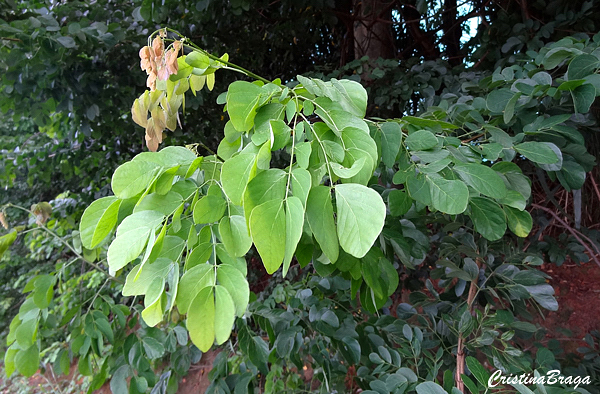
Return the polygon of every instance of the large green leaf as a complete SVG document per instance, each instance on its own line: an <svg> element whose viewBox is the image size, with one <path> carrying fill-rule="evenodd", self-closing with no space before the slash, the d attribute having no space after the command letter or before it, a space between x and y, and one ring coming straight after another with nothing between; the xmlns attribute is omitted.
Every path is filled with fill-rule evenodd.
<svg viewBox="0 0 600 394"><path fill-rule="evenodd" d="M38 326L38 319L27 319L29 320L22 321L20 325L16 328L15 332L16 342L21 349L26 349L33 345L37 336Z"/></svg>
<svg viewBox="0 0 600 394"><path fill-rule="evenodd" d="M205 288L215 285L215 276L214 272L215 268L212 264L200 264L188 270L182 277L179 283L179 290L177 294L176 301L177 307L180 313L184 314L188 313L190 305L196 296Z"/></svg>
<svg viewBox="0 0 600 394"><path fill-rule="evenodd" d="M224 343L230 336L234 322L236 309L233 298L224 286L217 285L214 289L215 293L215 318L214 322L215 328L215 339L217 344L220 345Z"/></svg>
<svg viewBox="0 0 600 394"><path fill-rule="evenodd" d="M215 310L214 287L210 286L202 289L193 299L190 305L186 326L189 332L192 342L203 352L209 351L215 340Z"/></svg>
<svg viewBox="0 0 600 394"><path fill-rule="evenodd" d="M572 96L576 113L580 113L584 114L588 112L596 97L596 88L591 84L584 84L571 91Z"/></svg>
<svg viewBox="0 0 600 394"><path fill-rule="evenodd" d="M80 235L83 246L88 249L94 249L112 230L116 224L118 216L118 210L122 201L113 196L107 196L94 201L91 205L86 208L81 219L80 226Z"/></svg>
<svg viewBox="0 0 600 394"><path fill-rule="evenodd" d="M449 180L439 177L427 176L427 182L429 185L432 206L439 211L449 214L459 214L465 211L466 209L469 198L469 194L467 186L462 181L456 180Z"/></svg>
<svg viewBox="0 0 600 394"><path fill-rule="evenodd" d="M558 162L559 159L551 147L543 143L534 141L529 141L514 146L514 149L528 159L536 163L541 164L552 164Z"/></svg>
<svg viewBox="0 0 600 394"><path fill-rule="evenodd" d="M206 195L197 201L193 210L193 215L194 223L199 224L216 222L222 217L227 207L226 201L219 195Z"/></svg>
<svg viewBox="0 0 600 394"><path fill-rule="evenodd" d="M144 196L142 200L138 203L134 209L134 212L149 210L157 211L162 213L166 216L171 216L184 200L181 195L174 191L169 191L165 194L151 193Z"/></svg>
<svg viewBox="0 0 600 394"><path fill-rule="evenodd" d="M268 201L257 206L252 211L250 217L250 233L253 241L260 255L267 272L271 275L282 265L285 253L285 237L286 229L284 203L282 199L276 199Z"/></svg>
<svg viewBox="0 0 600 394"><path fill-rule="evenodd" d="M150 235L162 223L164 216L162 213L154 211L141 211L131 215L124 219L117 229L116 238L111 244L108 250L107 258L110 270L115 272L122 268L128 263L138 257L143 250Z"/></svg>
<svg viewBox="0 0 600 394"><path fill-rule="evenodd" d="M517 93L507 89L498 89L491 92L488 96L486 100L486 104L489 110L495 113L502 113L505 109L508 103L513 97Z"/></svg>
<svg viewBox="0 0 600 394"><path fill-rule="evenodd" d="M386 207L380 195L374 190L362 185L356 184L341 184L335 186L335 190L337 211L337 231L340 245L349 254L359 258L363 257L369 250L377 237L381 232L385 220L386 212Z"/></svg>
<svg viewBox="0 0 600 394"><path fill-rule="evenodd" d="M37 344L34 344L29 347L16 353L14 360L14 364L16 368L16 370L26 377L30 377L35 374L39 367L40 357L38 348Z"/></svg>
<svg viewBox="0 0 600 394"><path fill-rule="evenodd" d="M417 394L447 394L447 393L441 386L434 382L428 381L430 382L424 382L417 385L415 389L416 389Z"/></svg>
<svg viewBox="0 0 600 394"><path fill-rule="evenodd" d="M237 205L241 205L244 192L249 181L254 175L256 171L256 155L249 153L242 153L224 162L221 172L223 189L226 194L233 203Z"/></svg>
<svg viewBox="0 0 600 394"><path fill-rule="evenodd" d="M508 220L508 226L513 233L520 237L526 237L530 232L532 228L533 223L531 215L527 211L523 210L523 211L504 205L504 211Z"/></svg>
<svg viewBox="0 0 600 394"><path fill-rule="evenodd" d="M291 186L292 192L294 196L299 198L303 206L305 206L309 193L311 186L311 177L310 173L306 170L302 168L297 168L292 170L291 177Z"/></svg>
<svg viewBox="0 0 600 394"><path fill-rule="evenodd" d="M346 127L342 132L342 140L344 143L347 153L349 152L351 148L354 148L367 153L371 159L372 164L371 168L366 168L366 171L370 172L369 178L379 161L377 148L377 144L369 134L360 129L353 127Z"/></svg>
<svg viewBox="0 0 600 394"><path fill-rule="evenodd" d="M463 180L477 191L480 193L490 197L499 199L505 197L507 190L502 178L491 168L481 164L470 163L468 164L455 165L454 170Z"/></svg>
<svg viewBox="0 0 600 394"><path fill-rule="evenodd" d="M490 376L489 372L485 369L477 359L469 355L466 359L466 363L469 369L473 375L482 386L487 386Z"/></svg>
<svg viewBox="0 0 600 394"><path fill-rule="evenodd" d="M256 113L263 90L258 85L243 81L234 81L229 87L227 94L227 110L230 116L234 128L240 132L248 132L253 126Z"/></svg>
<svg viewBox="0 0 600 394"><path fill-rule="evenodd" d="M569 64L567 71L567 76L570 81L574 80L583 79L589 75L594 74L600 65L600 60L595 56L588 54L582 54L573 58Z"/></svg>
<svg viewBox="0 0 600 394"><path fill-rule="evenodd" d="M335 262L339 254L339 247L337 233L333 213L333 207L331 199L331 188L320 185L313 187L310 191L306 208L306 216L311 230L314 236L324 253L331 262Z"/></svg>
<svg viewBox="0 0 600 394"><path fill-rule="evenodd" d="M17 234L18 234L16 230L13 230L6 234L0 237L0 258L16 240L17 238Z"/></svg>
<svg viewBox="0 0 600 394"><path fill-rule="evenodd" d="M175 263L165 258L159 258L151 264L144 264L143 268L140 264L136 265L127 276L125 284L122 290L122 294L125 296L141 295L146 294L147 291L152 282L157 278L166 279L173 268Z"/></svg>
<svg viewBox="0 0 600 394"><path fill-rule="evenodd" d="M113 174L111 185L114 193L119 199L126 199L134 197L140 194L150 186L152 180L158 175L162 168L158 164L151 162L139 160L133 160L118 167Z"/></svg>
<svg viewBox="0 0 600 394"><path fill-rule="evenodd" d="M249 300L250 291L248 282L245 275L232 265L226 264L219 264L217 271L217 278L219 285L220 285L227 289L235 305L235 314L240 317L243 316L246 310Z"/></svg>
<svg viewBox="0 0 600 394"><path fill-rule="evenodd" d="M558 179L565 188L568 191L581 189L585 183L586 175L585 169L578 163L574 161L570 160L565 160L561 169L557 174Z"/></svg>
<svg viewBox="0 0 600 394"><path fill-rule="evenodd" d="M435 135L431 132L427 130L419 130L409 134L405 141L405 145L412 151L416 151L427 150L437 146L438 140Z"/></svg>
<svg viewBox="0 0 600 394"><path fill-rule="evenodd" d="M380 125L382 135L381 140L382 160L386 166L390 168L393 167L401 145L402 131L398 123L394 122L385 122Z"/></svg>
<svg viewBox="0 0 600 394"><path fill-rule="evenodd" d="M354 115L361 118L365 116L368 98L365 88L359 83L351 80L345 79L339 80L333 79L330 81L341 97L338 101L342 108Z"/></svg>
<svg viewBox="0 0 600 394"><path fill-rule="evenodd" d="M391 216L401 216L407 213L411 207L413 202L412 198L408 194L405 190L391 190L388 196L388 204Z"/></svg>
<svg viewBox="0 0 600 394"><path fill-rule="evenodd" d="M145 307L141 314L144 321L148 326L153 327L160 323L163 319L167 300L166 294L164 291L164 287L165 283L164 279L156 278L151 284L145 297L144 302Z"/></svg>
<svg viewBox="0 0 600 394"><path fill-rule="evenodd" d="M289 268L291 261L301 237L304 223L304 208L301 201L298 197L292 196L285 201L286 215L286 221L285 223L286 227L285 250L283 265L283 276L285 277Z"/></svg>
<svg viewBox="0 0 600 394"><path fill-rule="evenodd" d="M473 197L470 201L470 207L471 209L470 216L475 226L475 230L489 240L494 241L503 237L506 231L506 219L502 208L495 202L487 198Z"/></svg>
<svg viewBox="0 0 600 394"><path fill-rule="evenodd" d="M283 200L285 195L287 175L283 170L277 169L268 169L270 170L263 171L250 181L244 194L243 205L247 222L253 209L257 206L271 200Z"/></svg>
<svg viewBox="0 0 600 394"><path fill-rule="evenodd" d="M252 240L248 232L245 219L242 215L233 215L231 216L226 216L222 218L219 224L219 233L225 247L232 256L239 257L244 256L250 248L252 244Z"/></svg>

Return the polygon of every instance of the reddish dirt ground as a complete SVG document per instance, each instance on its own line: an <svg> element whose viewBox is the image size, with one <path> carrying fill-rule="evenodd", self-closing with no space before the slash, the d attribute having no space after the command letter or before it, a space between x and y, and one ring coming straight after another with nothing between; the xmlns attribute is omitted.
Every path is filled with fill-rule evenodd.
<svg viewBox="0 0 600 394"><path fill-rule="evenodd" d="M600 267L593 262L580 265L567 262L560 266L545 263L541 268L552 277L550 284L554 287L559 307L558 311L548 313L545 319L539 322L548 332L547 337L560 339L565 342L564 347L566 352L575 352L576 348L584 344L581 339L589 332L593 330L600 330ZM568 337L566 330L572 331L572 336Z"/></svg>

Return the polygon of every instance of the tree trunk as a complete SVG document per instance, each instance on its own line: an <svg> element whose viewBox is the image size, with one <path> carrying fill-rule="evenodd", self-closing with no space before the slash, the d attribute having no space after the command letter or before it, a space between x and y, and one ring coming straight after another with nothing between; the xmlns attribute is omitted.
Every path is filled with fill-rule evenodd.
<svg viewBox="0 0 600 394"><path fill-rule="evenodd" d="M383 0L355 0L354 5L355 16L354 27L354 51L356 59L366 56L373 60L380 57L388 59L392 59L396 57L396 52L391 25L392 13L391 13L394 2L387 2Z"/></svg>
<svg viewBox="0 0 600 394"><path fill-rule="evenodd" d="M457 19L457 0L444 0L444 9L442 15L442 26L444 34L442 38L442 42L446 49L446 53L448 61L452 66L456 66L462 63L463 59L460 49L460 40L462 32L461 24Z"/></svg>

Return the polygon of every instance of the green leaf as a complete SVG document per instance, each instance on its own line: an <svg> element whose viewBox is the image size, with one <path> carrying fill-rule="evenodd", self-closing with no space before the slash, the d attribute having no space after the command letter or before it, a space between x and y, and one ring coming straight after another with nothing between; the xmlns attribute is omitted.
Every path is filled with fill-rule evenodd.
<svg viewBox="0 0 600 394"><path fill-rule="evenodd" d="M386 166L390 168L393 167L401 145L402 133L401 129L398 123L394 122L387 122L380 124L382 135L381 142L382 156L382 160Z"/></svg>
<svg viewBox="0 0 600 394"><path fill-rule="evenodd" d="M4 360L4 366L6 375L8 378L13 374L16 369L15 364L15 357L16 355L20 350L13 345L14 346L12 346L6 350Z"/></svg>
<svg viewBox="0 0 600 394"><path fill-rule="evenodd" d="M153 264L144 264L143 268L140 264L136 265L127 276L125 284L122 290L122 294L125 296L144 295L153 281L158 278L165 280L174 267L174 263L168 259L164 258L158 258Z"/></svg>
<svg viewBox="0 0 600 394"><path fill-rule="evenodd" d="M584 84L571 91L571 95L572 95L576 113L581 113L583 114L589 112L590 108L594 101L596 96L596 88L591 84Z"/></svg>
<svg viewBox="0 0 600 394"><path fill-rule="evenodd" d="M490 197L499 199L506 196L507 190L503 180L493 169L481 164L470 163L466 164L455 165L453 169L466 183L480 193Z"/></svg>
<svg viewBox="0 0 600 394"><path fill-rule="evenodd" d="M551 311L555 311L558 310L558 303L554 296L555 292L554 288L548 284L540 284L538 285L528 286L524 286L527 291L535 300L537 302L544 308Z"/></svg>
<svg viewBox="0 0 600 394"><path fill-rule="evenodd" d="M254 175L256 171L256 154L251 154L243 153L224 161L221 173L223 190L232 202L237 205L241 205L244 192L249 181Z"/></svg>
<svg viewBox="0 0 600 394"><path fill-rule="evenodd" d="M449 180L432 176L428 176L427 181L430 190L432 206L436 209L447 214L459 214L465 211L469 200L469 194L467 186L462 181L456 180Z"/></svg>
<svg viewBox="0 0 600 394"><path fill-rule="evenodd" d="M193 300L190 305L186 326L189 332L192 342L203 352L207 352L211 347L215 340L215 310L214 287L210 286L202 289Z"/></svg>
<svg viewBox="0 0 600 394"><path fill-rule="evenodd" d="M227 203L221 196L211 195L206 195L197 201L194 207L193 214L194 223L199 224L217 222L223 215L227 207Z"/></svg>
<svg viewBox="0 0 600 394"><path fill-rule="evenodd" d="M283 261L285 253L285 238L286 228L284 207L283 200L279 199L274 199L261 204L255 207L252 211L250 217L250 231L252 239L260 255L267 272L270 274L274 273L281 265Z"/></svg>
<svg viewBox="0 0 600 394"><path fill-rule="evenodd" d="M559 159L551 147L543 143L534 141L530 141L515 145L514 149L528 159L536 163L541 164L552 164L558 162Z"/></svg>
<svg viewBox="0 0 600 394"><path fill-rule="evenodd" d="M345 110L358 117L363 118L366 112L368 98L365 88L360 83L346 79L339 80L333 79L330 81L333 86L339 93L341 97L338 101L341 106Z"/></svg>
<svg viewBox="0 0 600 394"><path fill-rule="evenodd" d="M124 219L117 229L116 237L109 247L107 257L110 271L115 272L122 268L128 263L138 257L143 250L151 233L161 224L164 218L164 214L154 211L142 211L133 214Z"/></svg>
<svg viewBox="0 0 600 394"><path fill-rule="evenodd" d="M447 394L447 393L441 386L434 382L423 382L416 386L416 390L417 394Z"/></svg>
<svg viewBox="0 0 600 394"><path fill-rule="evenodd" d="M507 190L507 195L503 198L498 200L499 203L503 205L507 205L522 211L526 208L526 200L521 193L515 190Z"/></svg>
<svg viewBox="0 0 600 394"><path fill-rule="evenodd" d="M214 323L215 339L218 345L223 344L230 336L234 322L236 309L234 303L234 301L226 288L217 284L214 289L215 293L215 318Z"/></svg>
<svg viewBox="0 0 600 394"><path fill-rule="evenodd" d="M182 196L174 191L170 191L165 194L151 193L144 196L134 209L134 213L141 211L150 210L160 212L167 216L173 214L178 207L184 200Z"/></svg>
<svg viewBox="0 0 600 394"><path fill-rule="evenodd" d="M599 59L595 56L588 54L582 54L573 58L569 64L567 71L568 80L576 80L585 78L589 75L594 74L600 65Z"/></svg>
<svg viewBox="0 0 600 394"><path fill-rule="evenodd" d="M189 53L185 58L185 62L191 66L197 68L205 70L210 66L210 60L206 54L196 51Z"/></svg>
<svg viewBox="0 0 600 394"><path fill-rule="evenodd" d="M377 145L370 135L362 130L355 127L348 127L342 130L342 137L347 153L352 148L358 149L368 154L372 161L373 166L370 170L371 174L379 160L377 148Z"/></svg>
<svg viewBox="0 0 600 394"><path fill-rule="evenodd" d="M504 110L503 119L504 123L508 124L512 119L514 114L516 104L522 93L518 92L509 100Z"/></svg>
<svg viewBox="0 0 600 394"><path fill-rule="evenodd" d="M503 113L507 105L516 93L508 89L498 89L498 90L491 91L486 100L487 108L491 111L495 113Z"/></svg>
<svg viewBox="0 0 600 394"><path fill-rule="evenodd" d="M121 366L114 372L110 382L110 389L113 394L129 394L127 378L131 375L131 369L130 365L126 364Z"/></svg>
<svg viewBox="0 0 600 394"><path fill-rule="evenodd" d="M360 157L352 163L351 167L347 168L342 165L338 163L333 162L329 163L334 174L343 179L349 179L353 177L361 171L365 164L366 158L364 157Z"/></svg>
<svg viewBox="0 0 600 394"><path fill-rule="evenodd" d="M308 168L310 156L312 151L312 145L307 142L300 142L295 147L294 153L296 157L296 161L298 166L302 169ZM303 124L302 122L298 125Z"/></svg>
<svg viewBox="0 0 600 394"><path fill-rule="evenodd" d="M382 230L386 214L386 207L380 195L374 190L362 185L356 184L341 184L335 186L335 190L337 211L337 231L340 244L343 249L351 255L360 258L367 253Z"/></svg>
<svg viewBox="0 0 600 394"><path fill-rule="evenodd" d="M6 234L0 237L0 258L16 240L17 236L17 231L13 230Z"/></svg>
<svg viewBox="0 0 600 394"><path fill-rule="evenodd" d="M227 94L227 110L230 116L234 128L240 132L248 132L253 126L256 113L263 90L258 85L243 81L234 81L229 87Z"/></svg>
<svg viewBox="0 0 600 394"><path fill-rule="evenodd" d="M180 313L184 314L188 313L190 305L197 295L205 288L210 287L215 285L214 265L206 264L200 264L186 271L179 283L179 290L176 297L176 301L177 307Z"/></svg>
<svg viewBox="0 0 600 394"><path fill-rule="evenodd" d="M331 199L331 188L320 185L311 188L308 198L306 208L306 216L311 230L315 238L326 256L332 263L337 260L339 253L339 247L337 233L333 213L333 207Z"/></svg>
<svg viewBox="0 0 600 394"><path fill-rule="evenodd" d="M66 48L74 48L77 46L75 41L72 37L68 36L61 36L57 38L57 40L60 44Z"/></svg>
<svg viewBox="0 0 600 394"><path fill-rule="evenodd" d="M227 250L232 256L239 257L244 256L248 251L252 245L252 240L248 232L245 219L243 216L237 215L227 216L222 218L219 224L219 232L221 239Z"/></svg>
<svg viewBox="0 0 600 394"><path fill-rule="evenodd" d="M29 320L22 321L15 331L16 341L21 349L26 349L33 345L37 336L38 326L38 319L27 319Z"/></svg>
<svg viewBox="0 0 600 394"><path fill-rule="evenodd" d="M565 160L561 169L557 174L558 179L565 188L568 191L581 189L585 183L586 175L585 169L578 163L574 161L570 160Z"/></svg>
<svg viewBox="0 0 600 394"><path fill-rule="evenodd" d="M26 377L30 377L35 374L39 367L40 357L38 348L37 344L33 344L33 345L25 349L20 351L15 355L14 362L17 371Z"/></svg>
<svg viewBox="0 0 600 394"><path fill-rule="evenodd" d="M533 224L531 215L526 210L520 210L504 205L504 211L508 220L508 226L511 231L515 234L520 237L526 237L530 233Z"/></svg>
<svg viewBox="0 0 600 394"><path fill-rule="evenodd" d="M402 190L392 190L388 195L388 204L391 216L401 216L405 214L409 211L412 206L413 201L406 191Z"/></svg>
<svg viewBox="0 0 600 394"><path fill-rule="evenodd" d="M431 196L431 192L427 178L421 173L414 175L414 168L407 177L406 182L407 191L413 199L425 205L432 206ZM397 174L401 172L399 171Z"/></svg>
<svg viewBox="0 0 600 394"><path fill-rule="evenodd" d="M291 185L292 193L294 196L299 198L303 206L305 206L307 201L311 186L311 177L310 173L306 170L301 168L297 168L292 170L291 177Z"/></svg>
<svg viewBox="0 0 600 394"><path fill-rule="evenodd" d="M285 251L283 265L283 276L285 277L289 268L294 253L302 235L304 220L304 208L301 200L298 197L292 196L285 201L286 214L285 221L286 230L285 245Z"/></svg>
<svg viewBox="0 0 600 394"><path fill-rule="evenodd" d="M165 281L162 279L155 279L150 285L144 300L145 309L142 311L141 315L144 321L148 326L153 327L160 323L163 319L167 299L164 290Z"/></svg>
<svg viewBox="0 0 600 394"><path fill-rule="evenodd" d="M287 175L283 170L275 168L260 172L257 176L250 181L245 192L243 204L247 221L253 209L258 205L271 200L283 200L285 195Z"/></svg>
<svg viewBox="0 0 600 394"><path fill-rule="evenodd" d="M185 268L190 269L196 265L206 263L211 256L213 247L211 238L212 234L210 226L206 226L202 228L199 234L199 242L194 248L191 253L186 256L186 261ZM190 230L190 234L195 235L197 231L192 227ZM190 246L190 242L188 239L188 247Z"/></svg>
<svg viewBox="0 0 600 394"><path fill-rule="evenodd" d="M405 145L412 151L416 151L427 150L433 148L438 145L438 140L435 135L431 132L427 130L419 130L409 134L405 141Z"/></svg>
<svg viewBox="0 0 600 394"><path fill-rule="evenodd" d="M164 345L154 338L149 336L143 336L142 339L142 343L146 354L149 359L153 360L161 357L164 355L165 349Z"/></svg>
<svg viewBox="0 0 600 394"><path fill-rule="evenodd" d="M119 199L126 199L134 197L140 194L149 187L151 182L158 174L162 170L158 164L151 162L139 160L133 160L118 167L113 174L111 185L114 193Z"/></svg>
<svg viewBox="0 0 600 394"><path fill-rule="evenodd" d="M475 377L479 382L479 383L485 387L487 387L490 376L489 372L481 365L477 359L471 356L466 356L466 363L470 371Z"/></svg>
<svg viewBox="0 0 600 394"><path fill-rule="evenodd" d="M79 227L82 244L87 249L95 249L101 241L105 239L117 223L118 213L121 202L122 201L113 196L109 196L98 199L88 206L84 212Z"/></svg>
<svg viewBox="0 0 600 394"><path fill-rule="evenodd" d="M55 277L51 275L42 275L36 280L34 285L35 289L33 293L33 299L35 304L38 308L43 309L48 307L52 299L53 295L53 288L56 281Z"/></svg>
<svg viewBox="0 0 600 394"><path fill-rule="evenodd" d="M226 264L219 264L217 271L217 277L218 283L228 291L235 305L235 313L238 317L242 317L244 314L248 305L250 292L248 283L245 275L232 265Z"/></svg>

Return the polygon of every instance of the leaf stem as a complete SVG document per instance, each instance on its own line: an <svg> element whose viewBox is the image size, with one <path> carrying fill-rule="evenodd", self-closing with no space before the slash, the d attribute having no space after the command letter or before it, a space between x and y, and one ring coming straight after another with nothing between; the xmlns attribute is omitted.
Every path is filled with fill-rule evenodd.
<svg viewBox="0 0 600 394"><path fill-rule="evenodd" d="M59 241L71 251L78 258L92 267L108 276L110 280L112 280L119 283L124 284L124 281L109 274L101 267L94 263L86 260L82 255L78 252L66 241L55 232L44 225L41 225L38 227L51 235ZM33 216L37 216L33 212L26 208L10 203L9 203L4 206L18 209L28 213Z"/></svg>

